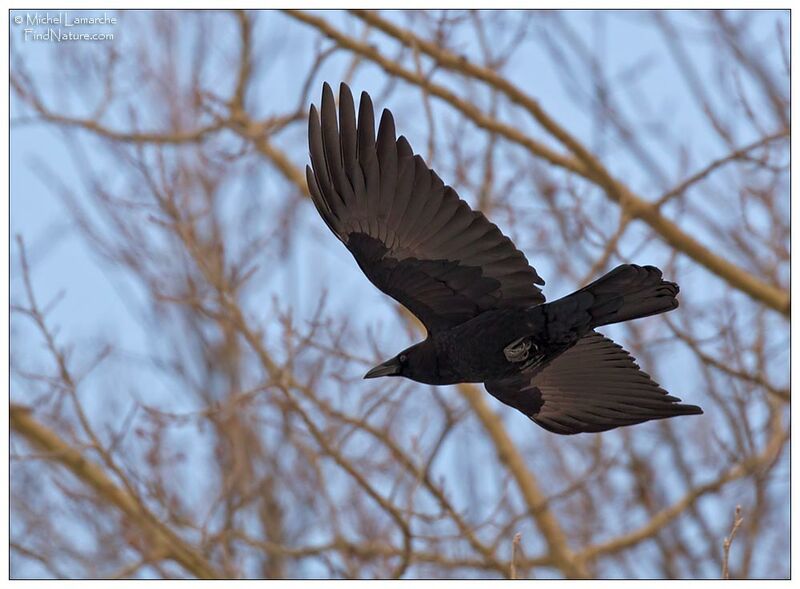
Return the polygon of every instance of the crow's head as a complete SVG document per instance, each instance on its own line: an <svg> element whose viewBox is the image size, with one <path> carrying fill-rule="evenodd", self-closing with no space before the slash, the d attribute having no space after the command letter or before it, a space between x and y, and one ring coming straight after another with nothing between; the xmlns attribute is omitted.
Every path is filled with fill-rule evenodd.
<svg viewBox="0 0 800 589"><path fill-rule="evenodd" d="M438 382L437 362L435 348L430 340L426 340L406 349L394 357L371 369L364 377L365 379L386 376L402 376L420 382L434 384Z"/></svg>

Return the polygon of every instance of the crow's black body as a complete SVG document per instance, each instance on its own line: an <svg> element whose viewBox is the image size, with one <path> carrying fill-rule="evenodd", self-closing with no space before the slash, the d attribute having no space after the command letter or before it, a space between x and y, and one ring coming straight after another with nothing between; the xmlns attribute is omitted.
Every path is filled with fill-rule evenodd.
<svg viewBox="0 0 800 589"><path fill-rule="evenodd" d="M428 384L483 382L491 395L516 408L548 430L564 434L604 430L649 420L703 412L697 406L681 404L642 372L624 349L593 330L600 326L661 313L677 308L678 285L661 279L661 271L651 266L622 265L576 292L548 304L536 284L545 284L523 255L482 213L473 211L414 153L404 137L396 138L391 112L384 110L376 139L371 98L362 92L357 122L350 88L341 85L338 118L331 88L325 83L320 117L312 104L309 120L309 143L312 166L307 168L307 180L314 204L331 230L348 248L370 281L412 311L428 329L428 338L371 370L365 377L402 376Z"/></svg>

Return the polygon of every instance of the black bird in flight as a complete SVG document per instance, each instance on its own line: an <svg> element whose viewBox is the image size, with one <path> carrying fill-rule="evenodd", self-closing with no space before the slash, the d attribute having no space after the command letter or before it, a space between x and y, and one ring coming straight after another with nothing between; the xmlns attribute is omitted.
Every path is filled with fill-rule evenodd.
<svg viewBox="0 0 800 589"><path fill-rule="evenodd" d="M491 395L517 409L545 429L561 434L602 431L655 419L703 413L699 407L682 403L647 376L623 348L594 330L598 327L666 312L677 307L678 284L663 280L659 268L624 264L572 294L548 304L538 286L545 283L511 241L479 211L474 211L431 170L403 136L397 138L392 114L384 109L375 137L373 107L369 94L362 92L357 120L350 87L341 83L338 115L332 90L327 83L323 86L321 114L311 105L308 126L311 165L306 168L307 182L314 204L329 228L347 247L370 282L410 310L427 327L428 337L369 371L364 377L401 376L423 383L438 385L481 381Z"/></svg>

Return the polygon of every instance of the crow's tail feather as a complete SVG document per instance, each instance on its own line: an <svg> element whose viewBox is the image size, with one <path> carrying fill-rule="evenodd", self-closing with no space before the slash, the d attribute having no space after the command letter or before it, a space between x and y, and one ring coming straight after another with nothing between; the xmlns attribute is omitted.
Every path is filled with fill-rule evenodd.
<svg viewBox="0 0 800 589"><path fill-rule="evenodd" d="M592 319L592 328L658 314L672 310L678 307L676 296L679 291L678 285L672 282L662 280L662 273L657 267L627 264L619 266L577 292L590 292L594 299L589 309Z"/></svg>

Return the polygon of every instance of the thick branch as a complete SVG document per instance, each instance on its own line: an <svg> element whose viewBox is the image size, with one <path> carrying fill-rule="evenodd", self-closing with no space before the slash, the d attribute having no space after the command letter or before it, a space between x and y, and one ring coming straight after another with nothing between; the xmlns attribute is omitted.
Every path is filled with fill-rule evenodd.
<svg viewBox="0 0 800 589"><path fill-rule="evenodd" d="M221 578L204 556L195 550L157 520L152 514L145 512L138 502L109 478L100 466L87 458L61 438L53 431L35 419L27 409L21 406L12 404L10 408L10 427L35 447L50 456L52 461L59 463L70 471L81 481L93 489L97 496L123 512L130 522L139 527L150 541L153 553L172 559L198 578Z"/></svg>
<svg viewBox="0 0 800 589"><path fill-rule="evenodd" d="M457 386L475 412L494 444L500 459L507 467L516 481L532 515L545 539L554 564L569 578L588 578L588 572L569 547L567 538L559 522L553 513L547 506L547 498L539 486L537 479L529 470L522 456L508 434L499 417L491 410L486 402L486 395L473 384L464 383Z"/></svg>

